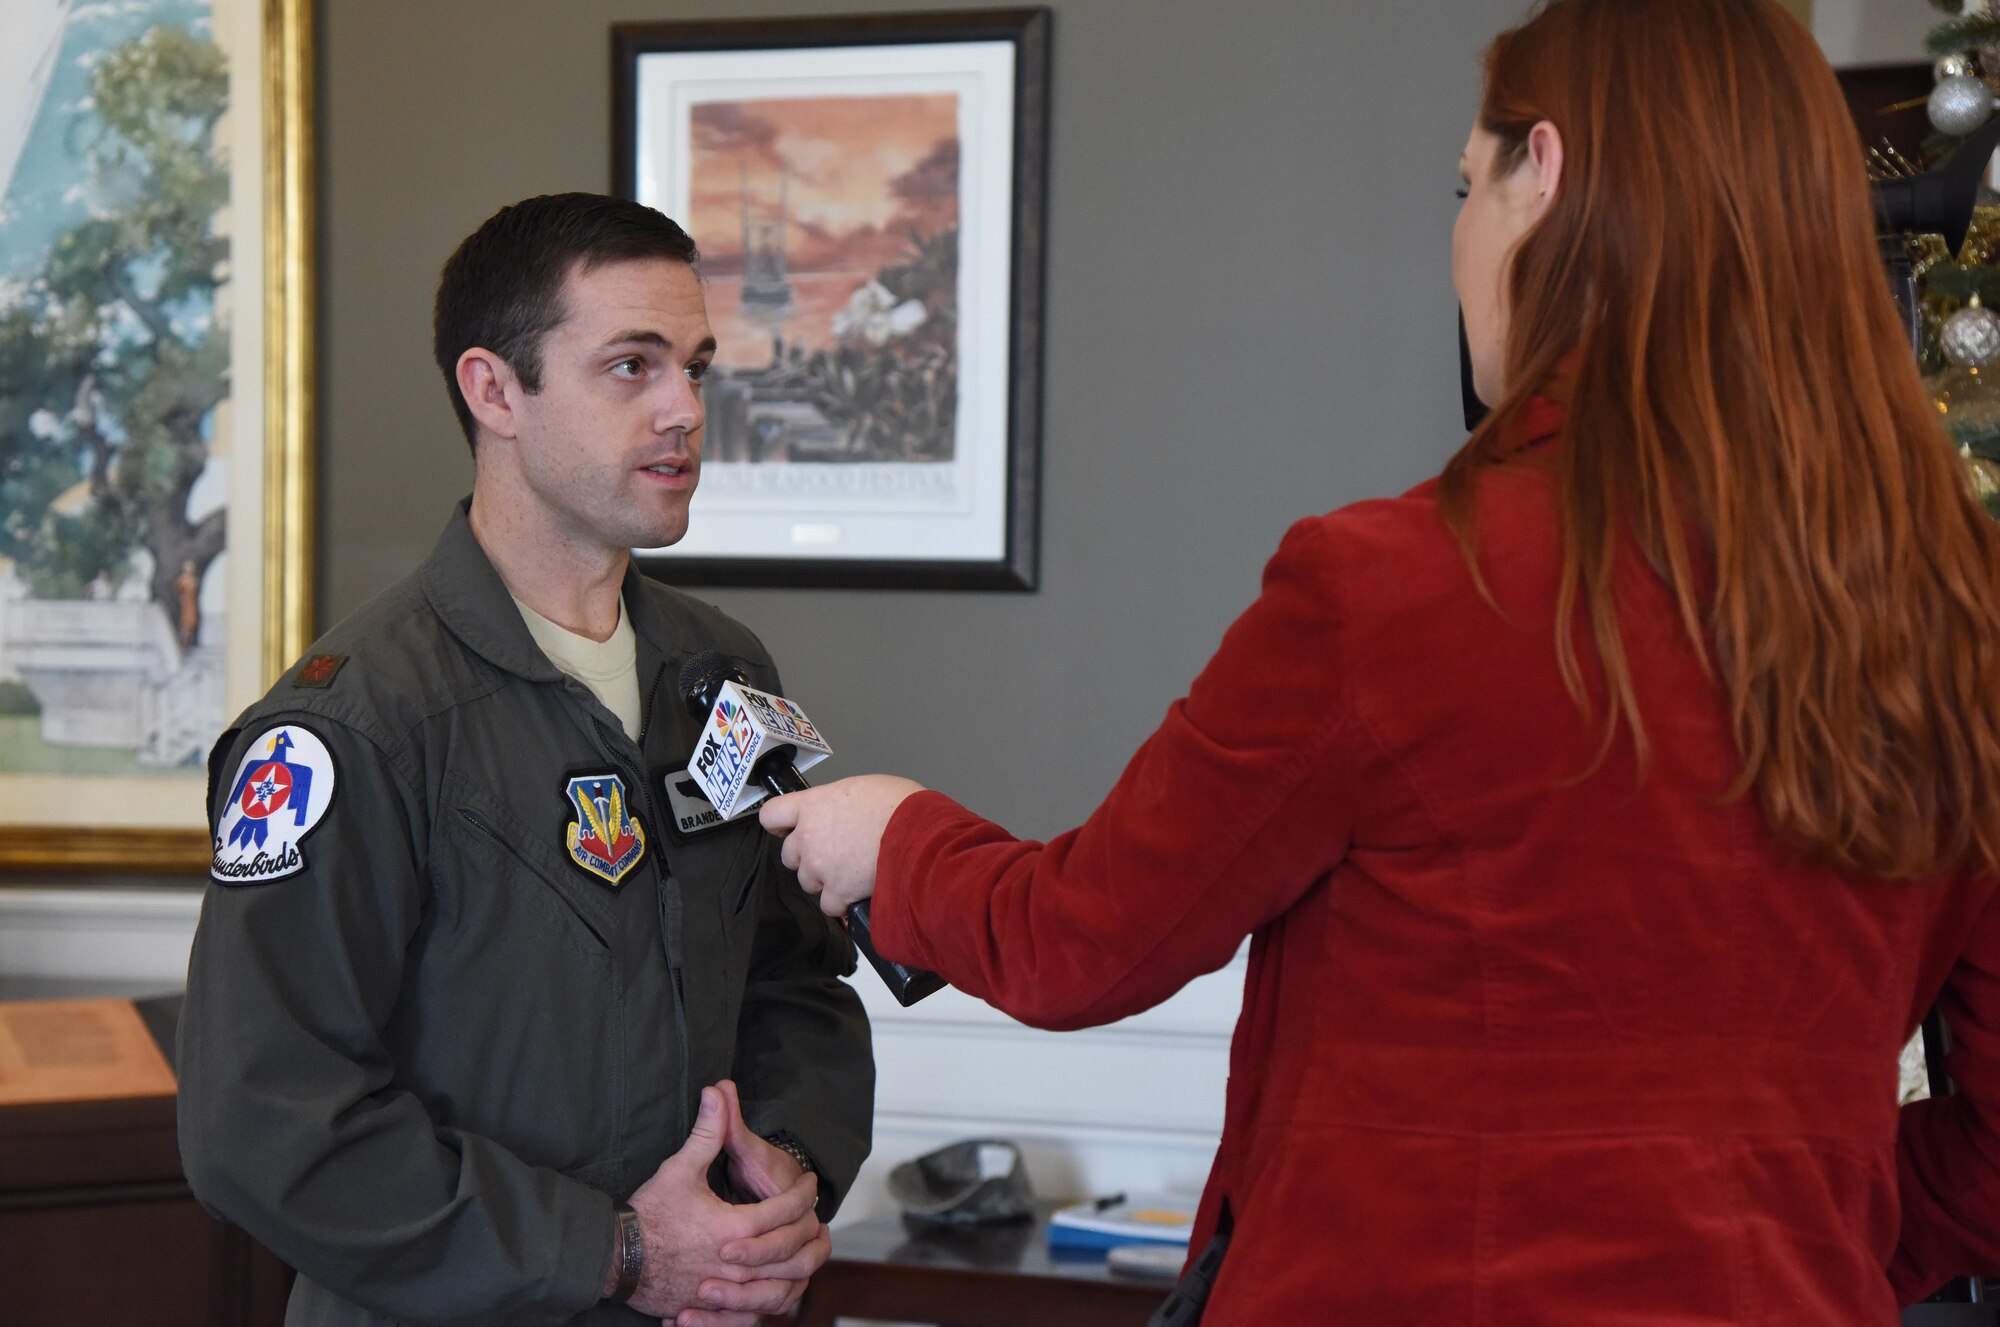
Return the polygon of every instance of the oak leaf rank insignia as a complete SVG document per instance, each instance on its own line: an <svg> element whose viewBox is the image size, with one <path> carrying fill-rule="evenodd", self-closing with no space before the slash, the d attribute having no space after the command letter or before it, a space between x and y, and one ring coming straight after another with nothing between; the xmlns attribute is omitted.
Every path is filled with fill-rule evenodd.
<svg viewBox="0 0 2000 1327"><path fill-rule="evenodd" d="M293 683L294 687L323 689L331 686L335 676L349 656L330 654L317 654L303 660L294 674Z"/></svg>

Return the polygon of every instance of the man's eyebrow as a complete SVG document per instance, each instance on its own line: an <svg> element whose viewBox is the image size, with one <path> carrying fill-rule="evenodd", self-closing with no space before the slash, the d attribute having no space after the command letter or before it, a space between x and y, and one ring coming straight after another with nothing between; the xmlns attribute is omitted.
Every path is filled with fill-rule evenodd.
<svg viewBox="0 0 2000 1327"><path fill-rule="evenodd" d="M672 342L657 331L635 329L616 333L605 341L599 349L606 350L622 345L639 344L654 346L664 350L672 350ZM716 338L711 335L703 340L695 349L694 354L699 355L713 352L719 347Z"/></svg>

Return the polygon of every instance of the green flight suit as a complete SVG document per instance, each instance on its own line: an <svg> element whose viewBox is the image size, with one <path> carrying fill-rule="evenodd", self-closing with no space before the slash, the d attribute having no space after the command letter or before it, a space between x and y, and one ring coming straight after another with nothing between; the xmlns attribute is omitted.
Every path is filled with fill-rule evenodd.
<svg viewBox="0 0 2000 1327"><path fill-rule="evenodd" d="M211 757L210 813L218 851L194 946L178 1047L181 1153L196 1196L300 1270L287 1324L641 1322L635 1311L597 1302L614 1243L613 1209L686 1140L701 1085L734 1077L752 1130L790 1132L814 1159L828 1216L869 1150L874 1073L866 1015L839 975L854 970L853 947L799 888L753 816L685 836L672 824L662 779L685 769L700 725L676 695L682 659L711 647L741 657L757 687L780 691L772 662L754 635L715 609L629 571L622 592L635 633L645 729L635 743L584 686L560 673L538 648L468 525L463 503L425 564L334 629L220 740Z"/></svg>

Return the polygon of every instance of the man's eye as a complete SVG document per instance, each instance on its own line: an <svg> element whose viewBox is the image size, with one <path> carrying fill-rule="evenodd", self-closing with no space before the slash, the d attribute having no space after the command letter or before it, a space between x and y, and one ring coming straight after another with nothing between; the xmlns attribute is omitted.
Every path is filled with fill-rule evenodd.
<svg viewBox="0 0 2000 1327"><path fill-rule="evenodd" d="M1469 185L1461 184L1455 190L1455 196L1460 200L1466 200L1469 196Z"/></svg>
<svg viewBox="0 0 2000 1327"><path fill-rule="evenodd" d="M643 374L645 366L643 359L635 356L619 361L612 366L612 372L618 376L629 379L637 378Z"/></svg>
<svg viewBox="0 0 2000 1327"><path fill-rule="evenodd" d="M709 374L710 364L704 361L696 361L688 364L685 370L687 377L693 382L700 385Z"/></svg>

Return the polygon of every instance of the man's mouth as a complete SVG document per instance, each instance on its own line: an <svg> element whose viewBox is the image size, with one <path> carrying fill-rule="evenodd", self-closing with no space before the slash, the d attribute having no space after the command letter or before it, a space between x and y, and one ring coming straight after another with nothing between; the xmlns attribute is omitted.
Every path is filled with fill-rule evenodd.
<svg viewBox="0 0 2000 1327"><path fill-rule="evenodd" d="M660 464L644 467L648 472L669 476L678 476L692 467L686 462L667 462Z"/></svg>

